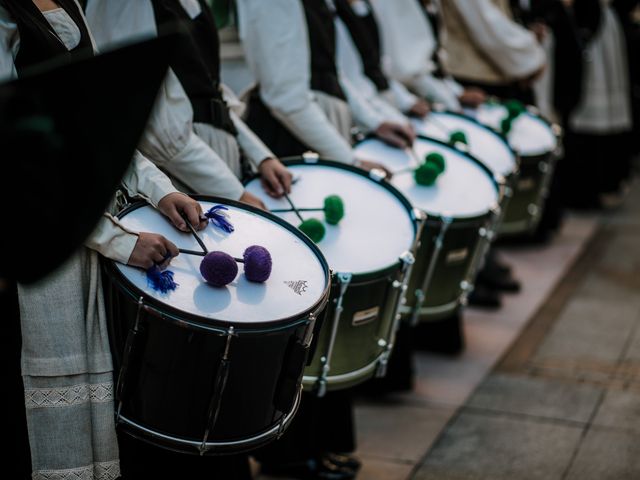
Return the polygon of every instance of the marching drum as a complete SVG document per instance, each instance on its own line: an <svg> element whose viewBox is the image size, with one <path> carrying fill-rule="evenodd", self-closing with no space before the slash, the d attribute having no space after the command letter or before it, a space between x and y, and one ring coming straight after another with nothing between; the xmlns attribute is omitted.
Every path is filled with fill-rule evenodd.
<svg viewBox="0 0 640 480"><path fill-rule="evenodd" d="M472 288L477 269L486 252L496 223L500 216L500 205L503 195L502 179L493 176L491 172L477 160L466 153L437 140L418 138L414 144L414 152L394 148L375 138L368 138L356 145L356 155L360 158L378 162L394 173L391 182L418 208L427 213L427 222L421 236L407 293L407 303L400 309L414 324L421 320L437 320L451 315L465 299ZM426 154L439 154L446 160L446 167L432 186L424 186L416 183L413 170Z"/></svg>
<svg viewBox="0 0 640 480"><path fill-rule="evenodd" d="M504 137L485 125L462 114L446 111L432 111L425 119L413 119L413 124L418 134L448 143L455 132L462 132L466 139L466 144L458 142L455 146L460 149L466 150L485 165L496 175L502 176L505 181L505 187L502 207L502 220L498 230L510 231L518 226L513 224L527 212L516 211L518 206L523 203L517 198L511 206L511 199L514 194L520 195L521 191L517 189L519 173L519 159ZM505 226L505 218L508 222Z"/></svg>
<svg viewBox="0 0 640 480"><path fill-rule="evenodd" d="M210 225L198 234L207 248L240 257L246 247L258 243L270 251L272 262L271 277L264 283L251 283L242 272L228 285L218 288L206 283L199 272L202 257L183 253L173 259L169 267L177 284L175 290L162 293L152 288L144 271L110 261L104 263L111 346L118 378L116 392L117 424L129 434L162 447L181 452L199 454L237 453L261 446L281 435L295 414L300 399L302 375L316 319L326 305L330 288L330 271L320 251L308 238L280 219L240 203L208 197L196 197L206 210L216 204L223 204L236 231L226 233ZM124 210L119 216L121 223L130 230L160 233L182 249L198 250L199 245L191 235L180 232L152 207L140 202Z"/></svg>
<svg viewBox="0 0 640 480"><path fill-rule="evenodd" d="M548 191L560 150L560 128L556 125L552 125L540 116L534 107L529 107L514 119L506 136L510 145L520 158L520 175L513 187L514 192L508 209L504 216L500 234L525 234L534 231L542 215ZM504 104L492 102L480 106L475 113L477 120L497 131L501 131L501 125L508 115L508 110Z"/></svg>
<svg viewBox="0 0 640 480"><path fill-rule="evenodd" d="M322 396L326 391L351 387L375 376L384 375L400 317L398 311L413 260L414 245L417 232L422 227L423 215L418 211L413 211L408 201L394 188L382 179L354 167L334 162L318 160L317 155L306 154L302 159L290 159L285 162L296 180L289 197L303 218L322 219L322 213L304 211L322 205L326 196L339 195L344 203L344 216L337 225L331 225L328 218L324 237L318 244L333 271L333 285L330 301L324 315L313 358L304 374L304 385ZM258 196L274 211L290 209L290 204L284 199L274 199L267 196L260 186L259 178L246 184L247 191ZM277 213L296 226L301 221L294 211Z"/></svg>

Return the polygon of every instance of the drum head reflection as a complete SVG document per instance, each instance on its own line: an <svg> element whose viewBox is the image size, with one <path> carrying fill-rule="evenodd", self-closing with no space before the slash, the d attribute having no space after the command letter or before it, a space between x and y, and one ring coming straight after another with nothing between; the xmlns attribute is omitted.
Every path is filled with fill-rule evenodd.
<svg viewBox="0 0 640 480"><path fill-rule="evenodd" d="M501 136L485 126L458 114L446 112L432 112L424 119L416 119L413 123L417 133L435 139L448 142L450 134L456 131L464 132L468 141L469 153L485 164L494 173L507 177L517 169L517 162L515 154Z"/></svg>
<svg viewBox="0 0 640 480"><path fill-rule="evenodd" d="M415 161L407 151L392 147L379 140L371 138L359 143L355 148L357 158L379 162L394 173L391 183L410 200L415 207L424 210L427 214L457 218L471 218L487 214L499 201L499 195L497 187L489 173L473 160L453 148L435 141L419 138L414 142L414 149L419 159L423 160L427 154L434 152L443 155L446 161L446 169L433 186L421 186L415 182L412 171L406 171L415 167Z"/></svg>
<svg viewBox="0 0 640 480"><path fill-rule="evenodd" d="M343 199L345 215L337 226L327 225L322 212L302 212L303 219L315 218L325 222L326 232L324 239L318 243L330 266L336 272L347 272L358 274L373 272L393 266L404 252L410 250L415 236L415 229L408 207L403 203L388 189L364 175L336 166L325 164L303 164L299 165L286 165L297 180L290 196L297 208L311 208L322 207L324 198L331 195L338 195ZM256 179L246 185L247 190L261 198L270 209L285 209L289 206L285 199L273 199L267 196ZM298 226L300 221L294 213L277 214L293 225Z"/></svg>
<svg viewBox="0 0 640 480"><path fill-rule="evenodd" d="M542 119L526 111L517 117L512 126L511 130L507 136L509 143L514 150L523 156L535 156L548 154L556 149L557 145L557 139L551 127ZM501 121L507 116L507 110L502 104L484 104L478 108L476 115L479 122L499 130Z"/></svg>
<svg viewBox="0 0 640 480"><path fill-rule="evenodd" d="M178 285L176 290L163 294L149 287L145 272L139 269L117 264L124 276L147 296L176 309L205 318L238 323L265 323L294 317L310 309L322 298L328 279L322 262L304 241L294 233L264 216L233 206L229 206L228 215L236 231L228 234L211 225L198 233L210 251L220 250L241 259L245 249L254 244L262 245L270 251L273 261L271 277L264 283L251 283L244 277L242 264L235 280L224 288L217 288L207 285L198 270L203 257L183 254L173 259L169 268L175 273L174 279ZM149 232L161 234L180 248L201 251L200 247L191 235L177 231L167 219L151 207L145 206L127 213L120 221L126 228L139 232ZM202 206L205 211L212 207L213 203L201 201Z"/></svg>

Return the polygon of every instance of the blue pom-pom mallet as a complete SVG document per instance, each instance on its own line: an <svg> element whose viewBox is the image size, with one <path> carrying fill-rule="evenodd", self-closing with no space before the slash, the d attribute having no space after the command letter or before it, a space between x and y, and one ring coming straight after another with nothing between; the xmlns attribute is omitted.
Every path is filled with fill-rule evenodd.
<svg viewBox="0 0 640 480"><path fill-rule="evenodd" d="M204 215L215 226L219 228L227 233L232 233L234 230L234 226L230 223L228 215L225 213L230 209L223 205L215 205L208 210Z"/></svg>

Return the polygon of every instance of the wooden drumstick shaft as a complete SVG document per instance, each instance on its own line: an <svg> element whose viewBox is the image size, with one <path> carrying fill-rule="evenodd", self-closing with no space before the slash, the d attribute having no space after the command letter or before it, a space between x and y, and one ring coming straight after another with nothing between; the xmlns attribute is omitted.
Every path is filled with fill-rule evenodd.
<svg viewBox="0 0 640 480"><path fill-rule="evenodd" d="M191 233L202 249L205 255L208 253L208 249L187 217L185 213L181 213L181 215L185 221L186 224Z"/></svg>
<svg viewBox="0 0 640 480"><path fill-rule="evenodd" d="M301 222L305 221L303 217L301 216L300 212L293 203L288 194L284 193L284 197L289 204L292 210L297 216Z"/></svg>
<svg viewBox="0 0 640 480"><path fill-rule="evenodd" d="M191 255L196 256L201 256L203 257L207 255L207 253L200 251L191 250L187 249L179 249L179 252L183 254ZM244 263L244 259L235 257L233 257L236 262L240 263Z"/></svg>

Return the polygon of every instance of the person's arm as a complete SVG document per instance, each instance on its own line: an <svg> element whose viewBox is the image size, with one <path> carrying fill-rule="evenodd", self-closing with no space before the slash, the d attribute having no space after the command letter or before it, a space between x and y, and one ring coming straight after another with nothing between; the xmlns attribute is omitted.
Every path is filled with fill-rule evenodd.
<svg viewBox="0 0 640 480"><path fill-rule="evenodd" d="M313 93L310 89L310 63L308 37L305 17L300 2L287 0L238 0L237 4L240 24L240 37L243 42L248 63L260 87L261 99L276 118L301 141L323 156L347 163L353 163L354 159L351 147L331 123L320 107L314 100Z"/></svg>
<svg viewBox="0 0 640 480"><path fill-rule="evenodd" d="M546 60L544 49L538 44L535 35L510 19L493 3L489 0L476 0L471 2L464 0L449 0L459 12L475 45L489 57L494 64L506 75L515 80L525 79L539 72L544 67Z"/></svg>

